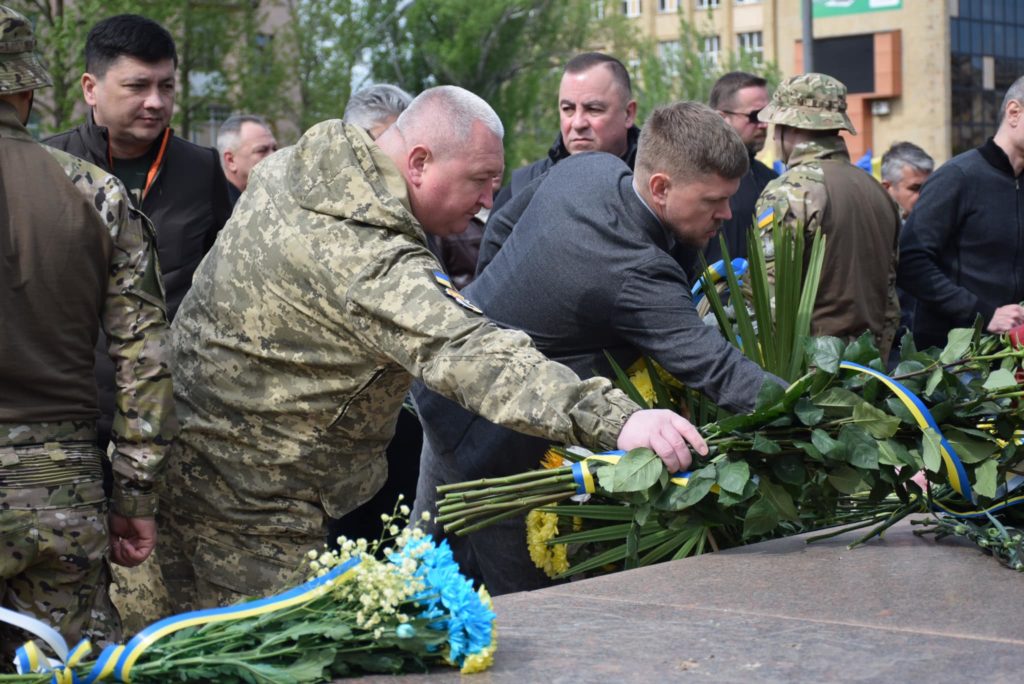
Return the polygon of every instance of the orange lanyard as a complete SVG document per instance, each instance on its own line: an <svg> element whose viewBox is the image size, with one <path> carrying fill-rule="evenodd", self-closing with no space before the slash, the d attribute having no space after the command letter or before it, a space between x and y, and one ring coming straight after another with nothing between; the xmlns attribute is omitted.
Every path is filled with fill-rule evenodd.
<svg viewBox="0 0 1024 684"><path fill-rule="evenodd" d="M147 173L146 181L140 199L144 200L157 176L164 157L168 142L172 132L170 128L166 128L164 132L157 156L152 163ZM113 158L108 145L108 161L111 171L113 171Z"/></svg>

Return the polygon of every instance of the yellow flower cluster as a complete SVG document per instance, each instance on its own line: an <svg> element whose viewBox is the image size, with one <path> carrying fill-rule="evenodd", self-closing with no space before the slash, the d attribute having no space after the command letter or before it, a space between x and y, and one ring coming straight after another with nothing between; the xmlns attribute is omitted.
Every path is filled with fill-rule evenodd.
<svg viewBox="0 0 1024 684"><path fill-rule="evenodd" d="M630 381L648 404L652 407L656 399L656 395L651 378L643 358L639 358L628 370L627 374ZM658 364L652 361L655 370L659 379L665 386L679 390L685 389L683 385L672 375Z"/></svg>
<svg viewBox="0 0 1024 684"><path fill-rule="evenodd" d="M384 541L369 543L366 539L351 540L344 537L338 537L339 550L308 551L309 567L314 577L323 576L333 568L357 556L362 561L352 569L356 581L335 583L332 590L341 601L358 606L355 618L357 627L372 632L379 640L383 635L382 619L392 615L402 624L410 619L398 608L425 588L422 581L415 578L418 563L416 557L421 552L418 548L398 566L375 556L388 557L392 549L383 546ZM409 527L399 530L398 525L390 525L388 531L393 535L390 539L399 551L411 541L420 539L426 534L417 527ZM384 513L383 518L386 525L392 521L391 517Z"/></svg>
<svg viewBox="0 0 1024 684"><path fill-rule="evenodd" d="M528 513L526 522L527 530L527 543L531 559L538 568L542 570L551 578L569 569L566 544L555 544L549 546L548 542L558 535L558 518L556 514L533 510Z"/></svg>
<svg viewBox="0 0 1024 684"><path fill-rule="evenodd" d="M474 674L484 671L493 665L494 654L497 647L497 629L496 625L492 625L491 632L491 640L489 644L478 653L467 655L460 670L461 674ZM481 585L477 592L483 604L493 610L493 603L490 596L485 587Z"/></svg>

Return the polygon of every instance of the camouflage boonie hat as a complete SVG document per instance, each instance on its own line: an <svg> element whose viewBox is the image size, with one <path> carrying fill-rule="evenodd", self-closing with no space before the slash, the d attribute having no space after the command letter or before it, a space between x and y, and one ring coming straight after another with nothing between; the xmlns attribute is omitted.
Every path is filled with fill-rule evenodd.
<svg viewBox="0 0 1024 684"><path fill-rule="evenodd" d="M24 16L5 6L0 5L0 94L11 94L52 85L52 81L40 58L35 52L35 40L31 23Z"/></svg>
<svg viewBox="0 0 1024 684"><path fill-rule="evenodd" d="M847 108L846 97L847 90L844 84L831 76L819 73L808 73L789 78L777 88L768 106L761 110L759 117L761 122L780 124L802 129L819 130L845 129L856 135L856 131L846 112Z"/></svg>

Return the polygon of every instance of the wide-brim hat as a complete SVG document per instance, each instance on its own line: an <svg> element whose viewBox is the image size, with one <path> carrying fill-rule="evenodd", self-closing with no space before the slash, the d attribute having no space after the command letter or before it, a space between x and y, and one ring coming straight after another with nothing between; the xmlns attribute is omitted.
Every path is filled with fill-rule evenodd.
<svg viewBox="0 0 1024 684"><path fill-rule="evenodd" d="M32 52L17 54L0 54L0 94L11 94L51 86L52 80L40 57Z"/></svg>
<svg viewBox="0 0 1024 684"><path fill-rule="evenodd" d="M35 52L36 42L31 23L22 15L8 7L0 5L0 94L7 95L52 85L52 80L39 55Z"/></svg>
<svg viewBox="0 0 1024 684"><path fill-rule="evenodd" d="M769 104L761 110L758 117L761 122L785 125L808 130L829 130L844 129L856 135L856 130L847 114L846 87L838 80L824 74L810 73L792 77L781 84L775 92Z"/></svg>

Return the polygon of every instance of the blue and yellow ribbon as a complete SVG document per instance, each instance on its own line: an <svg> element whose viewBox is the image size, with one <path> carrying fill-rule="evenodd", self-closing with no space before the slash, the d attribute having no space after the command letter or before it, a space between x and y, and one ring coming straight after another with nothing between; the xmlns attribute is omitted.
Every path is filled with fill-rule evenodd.
<svg viewBox="0 0 1024 684"><path fill-rule="evenodd" d="M940 454L945 465L950 484L954 490L966 500L973 503L975 499L973 494L968 476L963 464L952 446L944 436L929 410L917 396L902 384L882 372L848 361L843 361L838 366L843 369L856 371L870 376L880 381L893 392L909 411L921 429L931 428L938 435L940 442Z"/></svg>
<svg viewBox="0 0 1024 684"><path fill-rule="evenodd" d="M51 643L53 629L35 618L15 613L10 619L0 612L0 620L14 624L47 641L61 657L61 650L68 655L54 666L31 640L17 650L15 662L20 673L53 673L52 684L90 684L113 677L115 681L130 682L131 669L147 649L162 638L186 628L259 616L307 602L329 591L331 587L352 577L354 569L360 562L360 558L352 558L322 576L274 596L227 607L193 611L163 619L141 631L126 645L110 645L105 648L85 678L79 678L73 670L91 651L92 647L88 640L83 640L69 652L63 639L57 636L57 642Z"/></svg>
<svg viewBox="0 0 1024 684"><path fill-rule="evenodd" d="M577 487L577 494L593 494L596 490L596 483L589 463L594 462L614 465L619 462L626 452L621 450L616 450L588 456L581 461L572 464L572 471ZM692 473L688 471L681 471L670 476L670 482L678 486L687 486ZM718 486L714 484L712 491L718 492Z"/></svg>
<svg viewBox="0 0 1024 684"><path fill-rule="evenodd" d="M709 265L707 269L691 288L691 294L695 303L698 303L704 296L704 289L706 285L709 286L714 285L723 280L727 277L726 265L724 260L719 260ZM734 273L737 279L741 278L747 271L749 267L748 260L741 258L735 258L731 262Z"/></svg>

